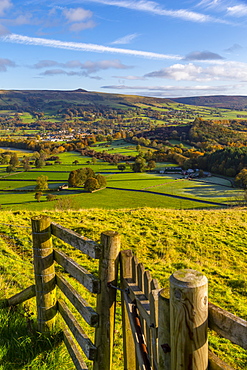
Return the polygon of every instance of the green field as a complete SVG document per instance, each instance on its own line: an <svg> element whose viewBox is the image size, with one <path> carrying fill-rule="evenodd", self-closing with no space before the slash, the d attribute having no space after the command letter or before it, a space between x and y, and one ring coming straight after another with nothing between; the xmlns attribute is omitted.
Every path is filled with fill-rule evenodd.
<svg viewBox="0 0 247 370"><path fill-rule="evenodd" d="M93 207L111 209L124 208L127 204L135 208L147 206L154 207L180 209L187 209L219 207L219 203L223 205L235 205L240 196L240 189L232 188L229 180L216 177L205 178L202 182L183 179L181 175L150 173L133 173L128 165L122 173L115 165L98 160L94 165L90 164L92 158L83 156L77 152L65 152L58 155L62 164L52 164L38 169L33 167L29 172L24 172L20 166L16 172L6 173L6 165L0 165L0 202L2 209L23 209L32 210L55 209L60 206L63 202L77 209L88 209ZM71 189L60 192L53 191L59 186L67 183L68 177L71 170L87 166L93 169L95 173L102 173L107 179L107 188L93 194L87 193L81 188L77 189ZM50 203L46 201L46 193L41 197L41 201L37 202L34 198L35 193L36 179L43 174L48 177L49 190L58 198ZM117 140L107 147L99 146L92 148L99 151L107 149L110 153L116 153L133 156L137 154L135 145L131 145L121 140ZM175 165L170 163L157 163L155 167L159 169ZM17 151L20 159L27 152ZM77 165L73 164L76 159L79 163ZM211 205L205 201L213 202Z"/></svg>
<svg viewBox="0 0 247 370"><path fill-rule="evenodd" d="M170 210L145 207L141 209L131 209L105 210L93 209L81 211L51 212L41 212L50 216L53 221L58 223L96 241L100 241L100 233L106 230L114 230L120 232L122 249L132 249L136 256L159 282L161 287L168 288L168 278L175 270L183 268L192 268L204 273L209 279L209 301L246 320L247 316L246 296L247 282L247 242L245 230L247 226L246 209L193 211L187 210ZM3 370L17 369L72 370L73 366L64 346L60 342L59 335L52 336L49 341L35 332L36 312L35 303L33 299L18 311L0 311L0 362ZM40 213L21 211L0 213L0 241L2 253L0 257L0 300L11 296L33 283L30 218ZM212 333L209 338L210 349L237 369L247 369L247 352ZM60 248L93 273L97 272L97 263L65 244L54 239L54 245ZM120 316L117 322L113 361L115 370L123 370L121 349L122 343ZM96 302L90 295L83 291L84 296L94 308ZM117 313L119 314L120 304L118 295ZM87 331L87 326L82 325Z"/></svg>

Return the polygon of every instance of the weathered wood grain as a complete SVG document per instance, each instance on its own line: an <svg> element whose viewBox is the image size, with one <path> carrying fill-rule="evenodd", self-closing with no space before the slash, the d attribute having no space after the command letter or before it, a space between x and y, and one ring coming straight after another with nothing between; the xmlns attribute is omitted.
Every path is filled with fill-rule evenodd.
<svg viewBox="0 0 247 370"><path fill-rule="evenodd" d="M214 352L209 351L209 365L208 370L236 370L229 365L224 362L213 353Z"/></svg>
<svg viewBox="0 0 247 370"><path fill-rule="evenodd" d="M139 368L142 370L151 370L152 368L150 362L149 356L148 354L144 336L141 330L141 327L139 319L134 311L134 306L127 294L128 293L124 292L124 299L127 311L131 326L133 338L134 339L137 358L137 368Z"/></svg>
<svg viewBox="0 0 247 370"><path fill-rule="evenodd" d="M55 324L55 316L57 311L56 304L55 272L53 256L53 250L50 225L51 223L49 217L45 216L39 216L32 218L32 227L33 249L35 281L36 293L36 301L38 317L38 331L43 332L52 330Z"/></svg>
<svg viewBox="0 0 247 370"><path fill-rule="evenodd" d="M124 363L124 370L136 370L136 356L135 345L133 337L130 323L128 314L124 300L124 295L122 290L121 294L122 318L123 343ZM131 250L125 250L120 252L120 265L121 287L123 291L125 289L123 283L123 279L128 278L132 278L132 259L133 255Z"/></svg>
<svg viewBox="0 0 247 370"><path fill-rule="evenodd" d="M194 270L184 269L175 272L170 278L170 309L171 351L171 370L185 370L189 369L198 370L206 370L208 367L208 352L207 331L208 309L208 302L207 279L203 274Z"/></svg>
<svg viewBox="0 0 247 370"><path fill-rule="evenodd" d="M151 322L150 321L150 303L148 299L141 289L140 291L139 285L138 287L134 281L133 283L133 279L123 279L123 285L124 289L129 289L129 296L131 300L135 302L137 306L141 317L145 320L146 320L148 326L150 327Z"/></svg>
<svg viewBox="0 0 247 370"><path fill-rule="evenodd" d="M171 349L170 326L170 305L168 296L166 289L161 289L158 294L158 309L159 313L158 318L158 351L159 365L158 370L171 370Z"/></svg>
<svg viewBox="0 0 247 370"><path fill-rule="evenodd" d="M52 234L57 237L64 241L64 242L69 244L75 248L80 250L82 253L86 254L91 257L97 259L99 259L101 255L101 249L98 243L83 236L73 231L63 227L53 222L52 221L51 226Z"/></svg>
<svg viewBox="0 0 247 370"><path fill-rule="evenodd" d="M133 280L137 283L138 277L137 272L138 260L136 256L134 255L133 254L132 261L132 276Z"/></svg>
<svg viewBox="0 0 247 370"><path fill-rule="evenodd" d="M32 285L30 286L21 292L16 294L13 296L7 299L7 305L9 306L13 306L22 303L31 298L35 297L36 293L36 290L35 285Z"/></svg>
<svg viewBox="0 0 247 370"><path fill-rule="evenodd" d="M63 252L56 249L54 249L54 260L76 279L78 281L90 291L90 292L95 293L99 293L100 291L100 281L94 275L90 273L71 258L68 256Z"/></svg>
<svg viewBox="0 0 247 370"><path fill-rule="evenodd" d="M247 350L247 321L244 320L210 303L209 306L209 327L225 338Z"/></svg>
<svg viewBox="0 0 247 370"><path fill-rule="evenodd" d="M115 314L116 306L116 289L113 288L117 286L118 274L118 264L120 248L120 236L117 232L111 231L101 233L101 240L102 254L99 265L99 275L101 286L101 290L97 297L97 312L99 316L99 324L95 332L95 344L98 350L98 354L93 369L96 370L100 370L104 369L111 370L112 368L113 347L114 341Z"/></svg>
<svg viewBox="0 0 247 370"><path fill-rule="evenodd" d="M151 358L151 363L153 367L154 370L158 370L158 312L158 299L159 289L155 289L157 290L152 290L150 294L149 293L150 309L150 319L151 325L150 323L151 338L150 338L152 350L150 354Z"/></svg>
<svg viewBox="0 0 247 370"><path fill-rule="evenodd" d="M151 290L153 290L160 289L159 283L158 283L157 279L152 279L151 284Z"/></svg>
<svg viewBox="0 0 247 370"><path fill-rule="evenodd" d="M62 317L68 326L70 330L73 334L78 343L89 360L95 360L97 352L97 350L80 325L66 305L62 300L58 300L58 309Z"/></svg>
<svg viewBox="0 0 247 370"><path fill-rule="evenodd" d="M90 307L86 300L84 300L74 288L66 281L61 274L57 273L56 275L56 279L57 285L64 294L70 301L88 324L93 327L96 327L98 324L98 314L94 311L92 307Z"/></svg>
<svg viewBox="0 0 247 370"><path fill-rule="evenodd" d="M144 269L143 281L143 285L142 289L144 292L144 293L149 301L150 304L150 301L149 297L151 290L151 280L152 280L150 272L150 271ZM151 337L151 330L150 328L151 322L149 326L146 321L144 324L144 333L147 345L151 363L152 366L153 358L152 352Z"/></svg>
<svg viewBox="0 0 247 370"><path fill-rule="evenodd" d="M80 352L77 347L76 344L73 339L69 332L64 325L63 327L64 341L71 358L75 366L76 370L88 370L88 368L85 363Z"/></svg>

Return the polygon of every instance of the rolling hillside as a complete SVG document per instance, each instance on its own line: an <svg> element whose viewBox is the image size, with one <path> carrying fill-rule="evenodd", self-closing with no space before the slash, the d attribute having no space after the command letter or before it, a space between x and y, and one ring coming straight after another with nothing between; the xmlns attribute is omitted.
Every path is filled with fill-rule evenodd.
<svg viewBox="0 0 247 370"><path fill-rule="evenodd" d="M247 96L232 96L221 95L217 96L208 96L186 97L176 98L170 99L173 101L178 103L199 106L205 106L219 108L231 109L242 110L246 110L247 108Z"/></svg>
<svg viewBox="0 0 247 370"><path fill-rule="evenodd" d="M240 110L247 108L247 96L227 96L223 95L219 96L203 96L193 97L171 98L172 99L159 98L117 94L103 93L88 91L82 89L78 89L73 91L51 90L0 90L0 110L7 109L23 110L34 109L48 111L60 106L73 105L87 105L117 108L137 107L143 105L154 107L160 107L166 105L171 105L176 102L176 103L200 106L205 106L219 108L235 109Z"/></svg>

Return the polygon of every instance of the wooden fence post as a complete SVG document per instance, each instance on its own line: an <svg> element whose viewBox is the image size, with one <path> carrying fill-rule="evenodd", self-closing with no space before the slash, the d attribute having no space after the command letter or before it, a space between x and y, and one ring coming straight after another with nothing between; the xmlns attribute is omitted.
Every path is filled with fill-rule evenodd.
<svg viewBox="0 0 247 370"><path fill-rule="evenodd" d="M120 249L120 236L117 232L109 231L101 234L102 255L100 259L99 271L99 275L101 286L101 290L97 297L97 312L99 315L99 325L96 329L95 334L95 344L97 348L97 358L94 364L93 370L112 370L113 341L114 337L115 316L116 302L116 289L111 286L117 287L118 257Z"/></svg>
<svg viewBox="0 0 247 370"><path fill-rule="evenodd" d="M124 370L136 370L136 358L135 343L133 337L130 323L127 310L125 304L123 291L121 300L122 306L122 321L123 341L124 363ZM132 261L133 255L131 250L125 250L120 252L121 257L120 261L121 265L121 282L123 283L123 279L132 278ZM124 284L121 283L121 288L124 289Z"/></svg>
<svg viewBox="0 0 247 370"><path fill-rule="evenodd" d="M206 370L208 367L208 351L207 330L208 308L208 295L207 278L201 273L194 270L185 269L175 272L170 278L170 327L171 349L171 370L185 370L189 369L194 370Z"/></svg>
<svg viewBox="0 0 247 370"><path fill-rule="evenodd" d="M34 260L35 286L36 290L36 298L38 322L38 330L41 332L51 331L54 327L55 321L55 316L57 311L56 304L55 275L51 234L50 225L50 219L45 216L38 216L33 218L32 219L33 252Z"/></svg>
<svg viewBox="0 0 247 370"><path fill-rule="evenodd" d="M158 319L158 359L159 357L158 364L159 364L158 369L161 370L170 370L171 368L170 359L171 355L170 331L170 315L169 298L167 298L167 289L163 289L159 292L158 305L158 312L159 310Z"/></svg>

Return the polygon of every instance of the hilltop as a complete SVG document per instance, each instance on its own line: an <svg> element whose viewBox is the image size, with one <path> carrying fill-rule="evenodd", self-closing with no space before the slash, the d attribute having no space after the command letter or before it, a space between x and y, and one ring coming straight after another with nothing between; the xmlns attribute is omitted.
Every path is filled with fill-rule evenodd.
<svg viewBox="0 0 247 370"><path fill-rule="evenodd" d="M140 104L154 105L157 106L171 101L167 99L147 97L127 95L104 93L92 92L81 89L79 89L72 91L50 90L0 90L0 110L5 109L26 110L33 109L47 111L55 108L71 106L72 105L87 105L117 108L132 107L136 107Z"/></svg>

